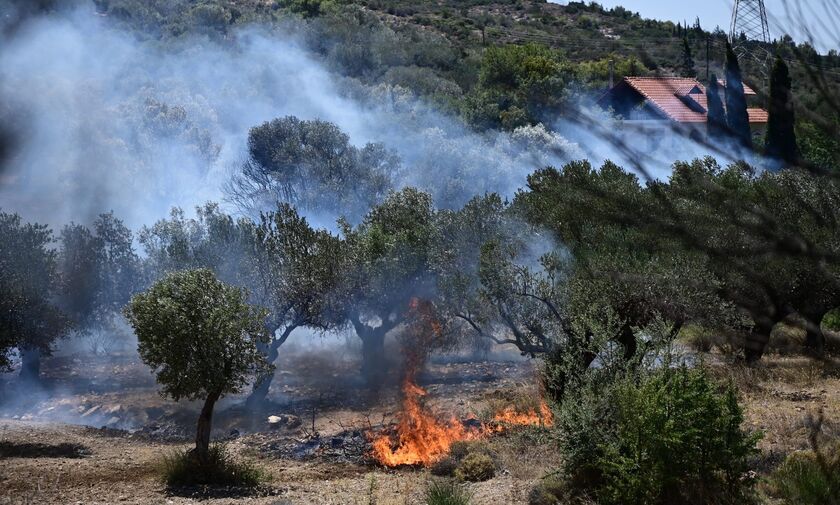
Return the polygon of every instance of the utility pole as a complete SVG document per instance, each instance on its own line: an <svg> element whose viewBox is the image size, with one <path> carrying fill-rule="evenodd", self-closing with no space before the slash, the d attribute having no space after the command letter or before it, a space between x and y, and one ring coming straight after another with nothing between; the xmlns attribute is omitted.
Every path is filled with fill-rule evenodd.
<svg viewBox="0 0 840 505"><path fill-rule="evenodd" d="M609 59L609 89L612 89L614 86L614 74L615 64L613 59Z"/></svg>

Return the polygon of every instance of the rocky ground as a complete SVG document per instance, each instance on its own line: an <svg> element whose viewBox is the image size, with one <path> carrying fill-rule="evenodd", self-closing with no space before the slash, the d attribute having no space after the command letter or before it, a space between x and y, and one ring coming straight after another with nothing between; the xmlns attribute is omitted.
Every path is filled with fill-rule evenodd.
<svg viewBox="0 0 840 505"><path fill-rule="evenodd" d="M0 415L0 504L35 503L168 503L343 504L417 504L431 476L426 469L384 469L369 460L363 431L391 423L399 406L395 384L389 384L373 395L357 379L357 363L319 353L289 353L282 358L268 411L254 415L241 409L242 397L228 398L219 408L214 437L226 440L232 452L259 465L271 478L265 487L247 495L238 490L167 489L156 474L162 454L189 446L196 406L176 404L158 396L149 372L130 355L113 357L67 356L45 362L46 390L15 391L15 382L5 377L5 408ZM840 369L833 363L816 363L803 358L774 356L754 369L719 367L722 375L734 379L743 393L748 427L764 431L759 469L772 467L785 453L807 446L806 415L822 409L828 421L826 429L840 436ZM511 355L482 360L438 359L429 364L420 381L429 392L429 402L436 411L457 417L482 416L489 403L536 395L533 363ZM493 437L487 442L499 459L497 476L489 481L468 485L474 504L526 503L531 486L561 463L547 432L527 429Z"/></svg>

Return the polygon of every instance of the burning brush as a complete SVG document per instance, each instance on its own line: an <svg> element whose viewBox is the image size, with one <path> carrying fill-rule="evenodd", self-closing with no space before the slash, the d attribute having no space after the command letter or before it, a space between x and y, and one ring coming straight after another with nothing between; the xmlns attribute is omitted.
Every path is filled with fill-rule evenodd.
<svg viewBox="0 0 840 505"><path fill-rule="evenodd" d="M553 417L548 405L543 401L538 409L531 409L523 412L510 405L496 412L490 423L483 423L473 417L464 422L453 417L448 422L442 421L422 403L427 391L416 384L416 376L425 363L429 351L442 341L442 327L435 316L432 303L414 298L409 307L409 324L403 340L403 351L405 358L402 386L402 408L396 428L371 436L372 456L377 462L390 467L409 465L429 466L446 456L454 442L474 440L504 431L511 426L551 426Z"/></svg>

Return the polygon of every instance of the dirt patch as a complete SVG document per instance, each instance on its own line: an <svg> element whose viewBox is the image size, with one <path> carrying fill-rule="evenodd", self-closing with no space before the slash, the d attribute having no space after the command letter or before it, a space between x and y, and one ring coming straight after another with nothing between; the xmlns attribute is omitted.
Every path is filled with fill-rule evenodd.
<svg viewBox="0 0 840 505"><path fill-rule="evenodd" d="M0 459L5 458L81 458L92 455L91 450L84 445L71 443L61 443L56 445L37 443L18 443L6 441L0 441Z"/></svg>

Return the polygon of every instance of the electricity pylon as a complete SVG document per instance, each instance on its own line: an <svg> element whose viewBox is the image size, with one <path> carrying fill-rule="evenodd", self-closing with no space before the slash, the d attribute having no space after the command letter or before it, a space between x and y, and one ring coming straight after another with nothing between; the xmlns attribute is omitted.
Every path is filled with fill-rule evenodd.
<svg viewBox="0 0 840 505"><path fill-rule="evenodd" d="M763 0L735 0L729 36L729 41L739 58L749 57L757 62L761 68L765 71L770 55L768 49L771 41L767 13Z"/></svg>

